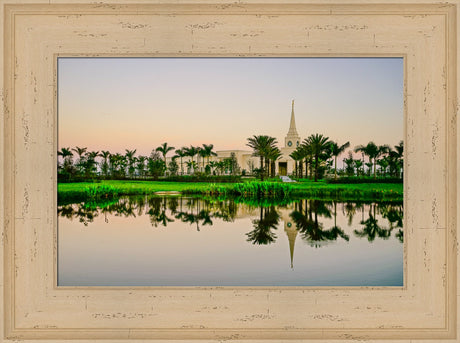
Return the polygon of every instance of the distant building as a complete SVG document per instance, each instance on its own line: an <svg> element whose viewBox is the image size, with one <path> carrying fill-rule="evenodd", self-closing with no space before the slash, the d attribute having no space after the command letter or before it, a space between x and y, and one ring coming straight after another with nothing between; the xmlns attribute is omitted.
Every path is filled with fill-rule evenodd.
<svg viewBox="0 0 460 343"><path fill-rule="evenodd" d="M276 161L275 170L276 175L289 175L294 173L295 167L295 161L289 156L301 143L301 138L298 133L296 127L294 109L294 99L292 102L292 106L289 129L284 140L284 147L279 147L282 154L280 158ZM253 152L249 150L220 150L215 152L218 154L209 158L209 161L213 161L218 162L231 157L232 153L233 153L241 170L245 169L249 174L253 168L260 168L260 158L257 156L253 156ZM189 157L183 157L184 169L184 173L187 173L186 162L190 161ZM198 160L198 167L197 169L201 171L203 168L201 160ZM168 163L172 159L168 158ZM178 164L181 161L176 160ZM197 162L196 157L195 160Z"/></svg>

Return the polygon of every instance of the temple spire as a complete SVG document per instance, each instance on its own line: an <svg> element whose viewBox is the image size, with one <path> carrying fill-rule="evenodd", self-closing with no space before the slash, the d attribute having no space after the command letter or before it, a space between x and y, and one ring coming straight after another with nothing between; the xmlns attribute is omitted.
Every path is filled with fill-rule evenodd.
<svg viewBox="0 0 460 343"><path fill-rule="evenodd" d="M294 109L294 100L292 100L292 108L291 112L290 127L288 132L288 136L298 136L298 134L296 128L295 120Z"/></svg>

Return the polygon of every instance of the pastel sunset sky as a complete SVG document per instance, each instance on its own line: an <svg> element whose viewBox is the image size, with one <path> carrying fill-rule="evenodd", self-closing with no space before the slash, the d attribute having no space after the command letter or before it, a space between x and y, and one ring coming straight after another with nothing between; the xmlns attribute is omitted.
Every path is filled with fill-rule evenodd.
<svg viewBox="0 0 460 343"><path fill-rule="evenodd" d="M251 150L245 145L249 136L264 134L276 137L280 147L284 146L284 138L289 128L291 101L295 98L295 112L297 129L302 139L313 133L322 133L340 144L350 140L351 147L373 141L377 144L396 145L403 137L403 58L58 58L58 148L80 146L92 150L124 153L125 149L137 149L137 154L149 155L152 150L165 141L176 148L193 145L214 144L215 150L241 149Z"/></svg>

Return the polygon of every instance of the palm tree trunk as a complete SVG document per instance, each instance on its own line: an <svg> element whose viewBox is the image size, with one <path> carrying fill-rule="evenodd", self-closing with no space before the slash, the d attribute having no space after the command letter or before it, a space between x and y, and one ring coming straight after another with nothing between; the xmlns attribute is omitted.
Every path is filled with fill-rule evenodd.
<svg viewBox="0 0 460 343"><path fill-rule="evenodd" d="M305 159L305 178L308 179L308 161L309 160Z"/></svg>
<svg viewBox="0 0 460 343"><path fill-rule="evenodd" d="M315 172L314 181L317 182L318 170L318 155L315 155Z"/></svg>
<svg viewBox="0 0 460 343"><path fill-rule="evenodd" d="M374 180L376 177L376 159L374 156L373 160L374 170Z"/></svg>
<svg viewBox="0 0 460 343"><path fill-rule="evenodd" d="M265 158L265 170L267 174L266 175L268 179L269 176L269 170L270 166L267 158Z"/></svg>
<svg viewBox="0 0 460 343"><path fill-rule="evenodd" d="M263 163L263 156L260 156L260 173L261 181L263 181L264 172Z"/></svg>
<svg viewBox="0 0 460 343"><path fill-rule="evenodd" d="M334 162L335 170L335 179L337 179L337 159L338 155L336 155L335 158L335 164Z"/></svg>

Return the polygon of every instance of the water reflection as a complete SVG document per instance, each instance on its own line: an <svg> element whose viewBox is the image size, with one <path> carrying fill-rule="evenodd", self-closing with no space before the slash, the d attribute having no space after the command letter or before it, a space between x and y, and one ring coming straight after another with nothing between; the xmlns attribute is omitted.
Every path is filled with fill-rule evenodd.
<svg viewBox="0 0 460 343"><path fill-rule="evenodd" d="M276 211L275 206L265 207L260 206L260 215L258 219L252 221L254 229L246 234L248 238L247 237L247 241L253 244L270 244L276 241L277 236L275 232L279 223L280 216L278 212Z"/></svg>
<svg viewBox="0 0 460 343"><path fill-rule="evenodd" d="M66 285L183 286L218 285L236 286L251 285L255 286L310 285L335 286L357 285L402 286L403 207L401 203L366 203L323 201L311 199L285 199L281 203L269 198L262 201L172 196L137 196L102 202L59 204L58 278L58 285Z"/></svg>
<svg viewBox="0 0 460 343"><path fill-rule="evenodd" d="M86 227L97 217L103 215L105 223L109 223L109 216L121 216L127 218L148 215L152 227L166 227L171 223L178 221L186 223L200 231L200 227L213 225L216 219L231 223L236 218L246 216L250 213L258 212L258 218L252 221L253 229L246 233L247 241L259 245L267 245L275 242L277 238L276 232L282 218L280 211L287 213L289 218L285 224L289 230L293 230L312 247L318 248L330 241L334 241L340 238L348 242L350 237L337 223L338 207L342 207L342 215L346 217L349 227L357 215L361 215L360 227L353 230L355 237L366 238L370 243L377 238L389 239L393 231L397 231L393 236L403 243L403 207L401 203L362 203L327 201L308 199L293 200L287 205L285 200L282 205L276 206L272 203L267 206L258 205L253 201L246 203L230 199L222 200L208 198L188 197L180 197L139 196L135 197L122 197L115 201L109 202L72 203L58 206L58 215L69 220L76 219ZM333 226L325 228L323 220L333 218Z"/></svg>

